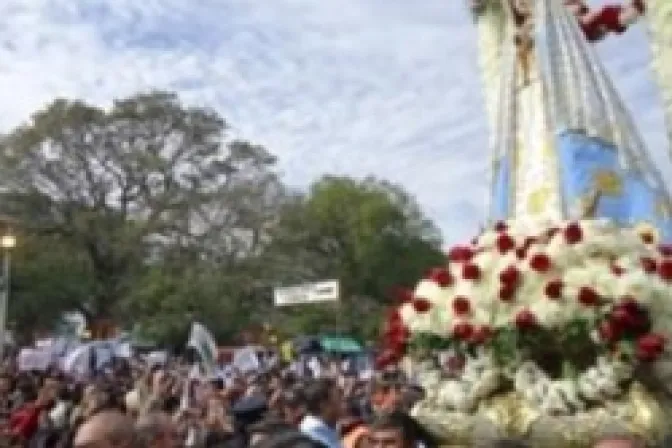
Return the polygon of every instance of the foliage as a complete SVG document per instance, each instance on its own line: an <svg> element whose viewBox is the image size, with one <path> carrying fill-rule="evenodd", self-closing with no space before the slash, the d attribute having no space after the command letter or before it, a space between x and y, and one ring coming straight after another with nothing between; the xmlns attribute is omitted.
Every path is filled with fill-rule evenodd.
<svg viewBox="0 0 672 448"><path fill-rule="evenodd" d="M59 321L64 311L75 310L93 294L95 286L90 263L84 252L78 252L58 238L52 235L40 236L20 233L17 237L18 245L11 254L11 292L9 303L10 326L15 330L19 339L24 340L31 338L30 330L49 330L54 323Z"/></svg>
<svg viewBox="0 0 672 448"><path fill-rule="evenodd" d="M31 121L0 139L0 211L21 233L14 253L11 319L22 332L51 326L65 311L80 310L91 321L112 318L150 339L177 347L184 343L192 319L205 323L221 341L230 341L249 325L269 323L284 335L344 331L373 339L392 286L411 285L424 269L442 260L439 232L423 215L413 198L396 185L374 179L357 180L327 176L314 183L307 194L289 194L274 170L275 159L264 147L227 138L227 123L211 109L184 106L173 93L153 92L115 101L110 109L102 109L77 101L57 100L33 116ZM283 310L272 307L272 287L337 277L342 283L343 298L338 304Z"/></svg>
<svg viewBox="0 0 672 448"><path fill-rule="evenodd" d="M241 141L226 140L227 125L216 112L202 108L186 108L173 93L154 92L116 101L111 109L104 110L79 102L56 100L44 110L35 114L31 122L6 136L0 143L0 184L4 192L1 212L19 221L26 234L39 240L48 236L60 244L64 261L74 254L83 258L89 271L81 275L80 281L93 283L87 295L73 295L74 304L92 318L122 315L119 303L152 275L151 266L168 259L182 265L207 259L221 266L232 266L239 259L257 251L273 211L272 205L283 190L272 169L275 159L264 148ZM41 299L35 298L37 304L52 299L50 293ZM154 291L164 292L158 285ZM42 274L43 268L33 267Z"/></svg>
<svg viewBox="0 0 672 448"><path fill-rule="evenodd" d="M358 334L368 339L375 337L385 303L390 300L390 291L398 285L412 285L425 269L442 260L439 232L421 212L416 202L398 186L371 178L359 181L349 178L327 176L314 183L305 197L298 197L284 209L272 234L273 240L268 254L282 270L279 279L289 283L335 278L341 280L342 300L338 307L328 304L298 313L294 309L282 313L286 324L296 329L329 331L336 330Z"/></svg>

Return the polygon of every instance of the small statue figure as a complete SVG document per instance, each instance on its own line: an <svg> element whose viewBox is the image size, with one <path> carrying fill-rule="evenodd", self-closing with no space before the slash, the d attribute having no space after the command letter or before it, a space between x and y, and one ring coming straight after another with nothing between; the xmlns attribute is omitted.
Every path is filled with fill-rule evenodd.
<svg viewBox="0 0 672 448"><path fill-rule="evenodd" d="M621 34L641 16L645 13L646 7L644 0L633 0L624 5L608 4L594 10L590 9L583 0L565 0L565 4L577 18L587 40L592 42L601 40L610 33Z"/></svg>

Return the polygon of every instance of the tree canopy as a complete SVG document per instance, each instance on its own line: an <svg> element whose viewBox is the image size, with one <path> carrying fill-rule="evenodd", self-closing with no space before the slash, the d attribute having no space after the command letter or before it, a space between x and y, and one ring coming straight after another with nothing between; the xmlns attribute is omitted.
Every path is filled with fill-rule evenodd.
<svg viewBox="0 0 672 448"><path fill-rule="evenodd" d="M0 143L0 184L4 192L2 212L19 220L34 237L57 237L74 252L85 257L93 284L86 298L76 301L78 309L91 317L115 316L120 311L117 306L147 271L147 266L178 254L182 261L211 257L225 264L255 251L263 236L276 196L282 194L282 187L272 169L276 159L261 146L226 139L227 124L217 113L208 109L184 107L173 93L154 92L116 101L108 111L76 101L57 100L33 116L32 121L4 137Z"/></svg>
<svg viewBox="0 0 672 448"><path fill-rule="evenodd" d="M269 250L277 264L286 267L285 278L294 282L332 278L340 279L343 295L337 309L327 306L287 313L286 319L295 320L293 331L315 331L332 328L337 330L371 337L380 318L380 309L390 302L391 292L395 287L413 285L427 268L442 261L443 256L440 250L440 234L436 227L423 215L417 203L400 186L372 178L357 180L345 177L326 176L312 185L307 194L285 207L273 234L273 241Z"/></svg>
<svg viewBox="0 0 672 448"><path fill-rule="evenodd" d="M278 179L275 157L262 146L228 137L226 121L208 108L186 107L173 93L153 92L115 101L108 110L77 101L57 100L32 116L31 121L0 138L0 214L10 220L20 234L15 256L10 315L16 326L26 329L50 327L64 311L80 310L89 320L112 319L159 341L181 344L193 318L204 322L222 339L234 338L246 325L271 323L284 333L345 331L371 337L393 286L413 284L424 270L441 260L439 232L402 187L381 180L326 176L315 182L306 192L291 191ZM337 305L282 309L273 308L272 288L331 278L341 280L343 297Z"/></svg>

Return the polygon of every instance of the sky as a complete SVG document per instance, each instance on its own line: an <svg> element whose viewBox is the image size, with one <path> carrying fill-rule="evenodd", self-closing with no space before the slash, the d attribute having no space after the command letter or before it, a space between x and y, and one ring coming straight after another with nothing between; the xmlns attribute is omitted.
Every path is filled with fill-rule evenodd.
<svg viewBox="0 0 672 448"><path fill-rule="evenodd" d="M402 184L419 202L428 216L440 227L447 244L470 239L484 220L488 171L488 134L476 60L475 32L463 0L4 0L0 1L0 132L11 130L55 97L79 98L105 107L112 99L152 89L176 90L186 103L216 108L228 121L234 135L262 144L279 157L279 168L286 183L302 188L325 173L362 177L370 174ZM651 76L645 30L640 25L622 36L598 45L600 53L650 147L653 157L667 175L672 173L667 155L661 101Z"/></svg>

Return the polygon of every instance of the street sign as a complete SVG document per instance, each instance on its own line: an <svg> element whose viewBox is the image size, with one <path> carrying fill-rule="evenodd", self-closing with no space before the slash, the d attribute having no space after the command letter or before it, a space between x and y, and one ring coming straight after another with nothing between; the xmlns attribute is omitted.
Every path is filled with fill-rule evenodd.
<svg viewBox="0 0 672 448"><path fill-rule="evenodd" d="M306 284L289 287L274 288L274 302L276 306L284 306L337 301L340 297L340 285L338 280L330 280L319 282Z"/></svg>

